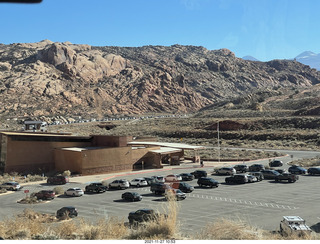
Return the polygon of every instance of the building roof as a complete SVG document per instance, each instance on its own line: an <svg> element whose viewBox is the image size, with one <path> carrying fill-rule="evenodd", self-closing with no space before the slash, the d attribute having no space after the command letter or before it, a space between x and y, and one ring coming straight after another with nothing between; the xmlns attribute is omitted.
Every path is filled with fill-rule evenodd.
<svg viewBox="0 0 320 244"><path fill-rule="evenodd" d="M172 148L166 147L160 147L160 149L150 150L150 152L162 154L166 154L171 153L180 152L183 150L181 149Z"/></svg>
<svg viewBox="0 0 320 244"><path fill-rule="evenodd" d="M166 147L179 149L190 150L194 150L205 149L205 147L203 146L195 146L182 143L170 143L162 142L138 141L133 141L126 143L129 145L136 145L134 146L143 145L157 146Z"/></svg>
<svg viewBox="0 0 320 244"><path fill-rule="evenodd" d="M75 151L79 152L87 150L103 149L103 147L70 147L68 148L60 148L60 150L64 150Z"/></svg>

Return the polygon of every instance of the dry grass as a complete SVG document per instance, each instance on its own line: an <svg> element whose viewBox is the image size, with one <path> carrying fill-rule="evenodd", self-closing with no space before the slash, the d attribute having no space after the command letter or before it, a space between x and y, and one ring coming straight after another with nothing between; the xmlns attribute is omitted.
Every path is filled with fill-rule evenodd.
<svg viewBox="0 0 320 244"><path fill-rule="evenodd" d="M301 159L292 161L292 162L289 163L292 165L297 165L308 168L309 167L315 167L320 166L320 157L318 156L319 157L311 158Z"/></svg>

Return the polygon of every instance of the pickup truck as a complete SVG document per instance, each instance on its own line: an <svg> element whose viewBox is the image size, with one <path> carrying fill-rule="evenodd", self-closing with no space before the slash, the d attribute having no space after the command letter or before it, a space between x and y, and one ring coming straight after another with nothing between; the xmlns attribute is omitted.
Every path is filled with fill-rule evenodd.
<svg viewBox="0 0 320 244"><path fill-rule="evenodd" d="M275 177L275 181L277 182L285 180L289 182L289 183L293 183L297 181L299 178L299 176L294 174L286 173L282 173L284 174L281 174Z"/></svg>
<svg viewBox="0 0 320 244"><path fill-rule="evenodd" d="M86 192L96 192L96 193L108 191L106 190L109 188L101 183L91 183L91 184L86 186L85 189Z"/></svg>

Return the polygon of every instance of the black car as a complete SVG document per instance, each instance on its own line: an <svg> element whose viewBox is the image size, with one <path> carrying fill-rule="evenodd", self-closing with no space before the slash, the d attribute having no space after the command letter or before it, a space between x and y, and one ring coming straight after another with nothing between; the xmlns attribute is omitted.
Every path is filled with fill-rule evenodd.
<svg viewBox="0 0 320 244"><path fill-rule="evenodd" d="M304 168L299 166L294 165L290 167L289 167L288 171L290 172L288 173L297 174L306 174L307 172L308 171Z"/></svg>
<svg viewBox="0 0 320 244"><path fill-rule="evenodd" d="M283 166L283 162L280 160L274 160L270 162L269 165L271 167L279 167Z"/></svg>
<svg viewBox="0 0 320 244"><path fill-rule="evenodd" d="M255 172L260 171L265 169L264 165L260 164L254 164L250 166L249 167L249 171L251 172Z"/></svg>
<svg viewBox="0 0 320 244"><path fill-rule="evenodd" d="M265 179L264 178L263 174L259 171L260 172L249 172L248 174L256 177L257 179L257 181L261 181Z"/></svg>
<svg viewBox="0 0 320 244"><path fill-rule="evenodd" d="M273 169L276 171L280 173L280 174L287 173L289 172L285 169Z"/></svg>
<svg viewBox="0 0 320 244"><path fill-rule="evenodd" d="M194 187L185 182L174 182L176 183L172 183L170 186L175 189L178 189L185 193L189 193L193 191L194 189Z"/></svg>
<svg viewBox="0 0 320 244"><path fill-rule="evenodd" d="M310 168L307 170L308 174L313 175L319 174L320 176L320 168L318 167L313 167L311 168Z"/></svg>
<svg viewBox="0 0 320 244"><path fill-rule="evenodd" d="M56 214L57 218L68 217L72 218L78 216L78 212L76 208L72 206L68 206L66 207L62 207L62 208L58 210Z"/></svg>
<svg viewBox="0 0 320 244"><path fill-rule="evenodd" d="M233 167L236 171L237 172L243 173L242 172L244 173L248 171L249 169L249 167L247 165L243 164L238 164L240 165L236 165Z"/></svg>
<svg viewBox="0 0 320 244"><path fill-rule="evenodd" d="M213 188L213 187L217 187L219 186L219 182L211 178L203 177L202 177L198 179L197 183L200 187L207 186Z"/></svg>
<svg viewBox="0 0 320 244"><path fill-rule="evenodd" d="M263 175L265 179L276 179L274 178L280 175L280 173L274 170L262 170L261 172Z"/></svg>
<svg viewBox="0 0 320 244"><path fill-rule="evenodd" d="M85 192L93 192L97 193L104 192L108 190L108 187L99 182L95 183L92 183L86 186L85 188Z"/></svg>
<svg viewBox="0 0 320 244"><path fill-rule="evenodd" d="M197 178L196 179L203 177L207 177L207 172L204 170L197 170L193 172L190 173L195 177L193 178Z"/></svg>
<svg viewBox="0 0 320 244"><path fill-rule="evenodd" d="M53 176L48 178L47 181L48 184L65 184L69 182L69 178L66 176L59 175L57 176Z"/></svg>
<svg viewBox="0 0 320 244"><path fill-rule="evenodd" d="M156 183L152 183L150 187L150 191L156 194L157 195L161 195L165 193L166 189L171 188L167 185L163 183L157 182Z"/></svg>
<svg viewBox="0 0 320 244"><path fill-rule="evenodd" d="M180 174L180 175L183 181L191 181L195 178L194 175L193 175L190 173L184 173Z"/></svg>
<svg viewBox="0 0 320 244"><path fill-rule="evenodd" d="M136 192L126 192L124 193L123 193L121 197L123 200L132 201L141 201L142 199L141 195Z"/></svg>
<svg viewBox="0 0 320 244"><path fill-rule="evenodd" d="M152 209L140 209L134 212L130 212L128 216L129 222L131 224L133 224L135 222L143 222L154 221L158 219L161 215L154 210Z"/></svg>

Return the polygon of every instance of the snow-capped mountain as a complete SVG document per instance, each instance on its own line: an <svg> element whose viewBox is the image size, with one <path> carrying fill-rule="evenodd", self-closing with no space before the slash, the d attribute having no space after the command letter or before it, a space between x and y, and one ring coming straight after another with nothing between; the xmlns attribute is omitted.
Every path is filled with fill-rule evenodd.
<svg viewBox="0 0 320 244"><path fill-rule="evenodd" d="M313 52L309 51L306 51L302 53L295 57L295 60L306 65L308 65L312 68L314 68L318 70L320 70L320 54L317 54Z"/></svg>

